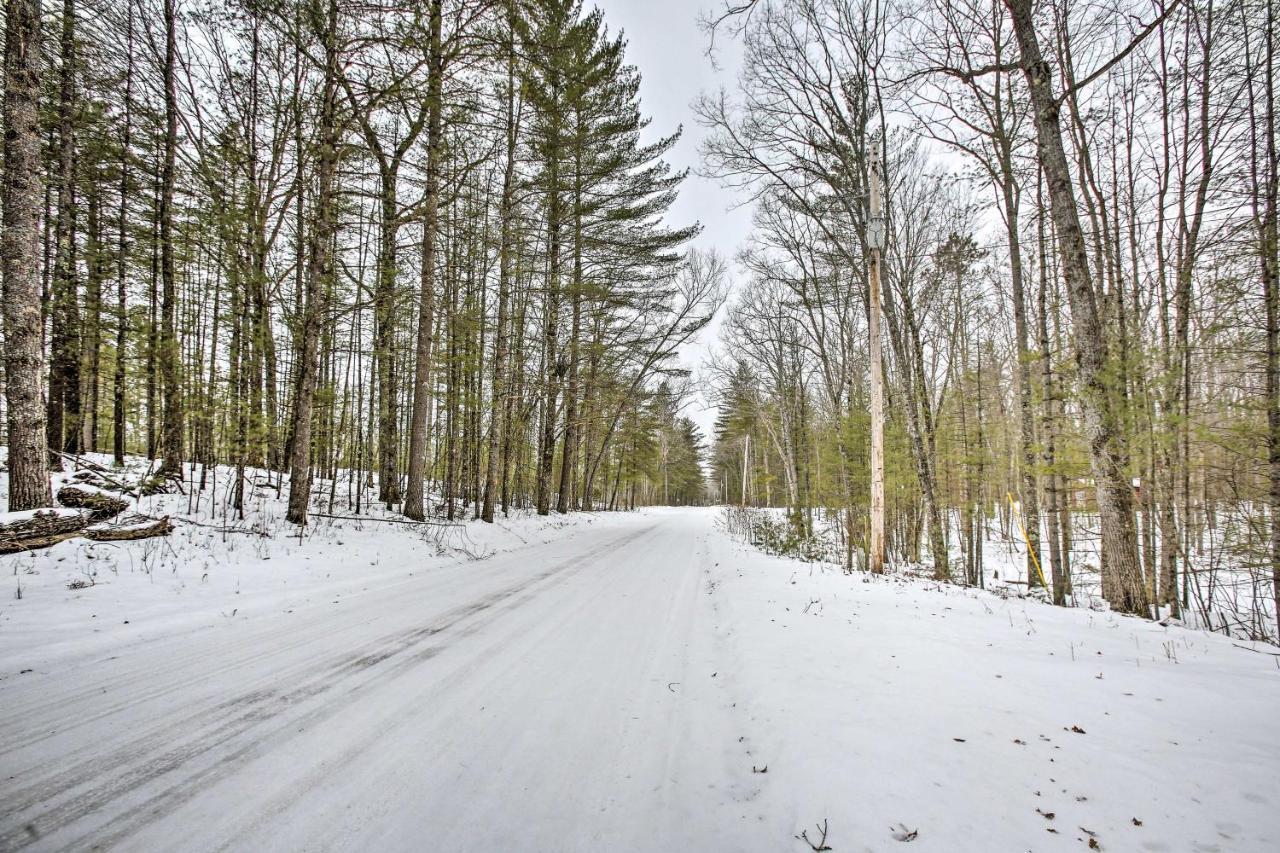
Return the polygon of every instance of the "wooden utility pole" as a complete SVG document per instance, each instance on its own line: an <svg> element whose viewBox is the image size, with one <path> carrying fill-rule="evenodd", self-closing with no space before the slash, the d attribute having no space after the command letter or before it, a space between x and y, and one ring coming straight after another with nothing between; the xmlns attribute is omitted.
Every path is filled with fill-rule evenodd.
<svg viewBox="0 0 1280 853"><path fill-rule="evenodd" d="M867 231L867 243L870 250L869 277L869 325L871 404L871 510L868 563L870 571L878 574L884 572L885 541L884 533L885 511L884 488L884 412L880 317L881 310L880 279L881 254L885 245L886 229L881 209L881 182L879 148L873 146L870 153L870 207Z"/></svg>

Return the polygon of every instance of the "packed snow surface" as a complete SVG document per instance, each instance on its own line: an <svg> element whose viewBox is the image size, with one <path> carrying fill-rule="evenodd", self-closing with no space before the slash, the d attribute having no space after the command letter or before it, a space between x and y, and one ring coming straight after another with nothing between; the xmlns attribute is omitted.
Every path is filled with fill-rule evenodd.
<svg viewBox="0 0 1280 853"><path fill-rule="evenodd" d="M472 523L452 539L403 525L328 520L300 540L284 526L225 530L182 523L169 539L127 543L64 542L46 551L4 559L9 591L0 607L0 849L502 851L805 851L823 842L834 851L1161 851L1272 851L1280 848L1279 659L1274 648L1135 619L890 576L877 578L760 554L727 534L714 508Z"/></svg>

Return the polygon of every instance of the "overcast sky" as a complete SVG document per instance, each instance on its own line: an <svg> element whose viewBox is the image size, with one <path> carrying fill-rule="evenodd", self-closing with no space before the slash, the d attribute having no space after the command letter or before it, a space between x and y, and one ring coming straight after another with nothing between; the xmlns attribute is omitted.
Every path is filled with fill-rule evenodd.
<svg viewBox="0 0 1280 853"><path fill-rule="evenodd" d="M690 105L701 92L731 87L737 72L738 45L722 37L717 44L717 70L706 55L708 38L698 25L699 12L713 8L713 3L700 0L593 0L586 2L602 9L611 32L622 30L628 42L626 54L628 62L638 67L642 75L641 92L643 112L652 118L652 137L668 134L683 125L684 135L668 157L676 168L698 167L698 148L704 131L696 123ZM673 226L697 220L705 228L696 245L719 250L737 274L732 258L750 229L750 211L744 208L733 209L737 197L714 182L690 173L670 214ZM695 399L684 412L698 424L709 443L716 412L702 399ZM697 370L714 338L715 323L684 354L685 365Z"/></svg>

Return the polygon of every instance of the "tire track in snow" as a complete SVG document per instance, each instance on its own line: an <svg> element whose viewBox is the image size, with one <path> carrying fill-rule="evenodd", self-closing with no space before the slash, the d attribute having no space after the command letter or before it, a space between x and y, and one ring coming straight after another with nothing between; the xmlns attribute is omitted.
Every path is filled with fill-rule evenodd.
<svg viewBox="0 0 1280 853"><path fill-rule="evenodd" d="M216 706L167 722L161 729L113 747L107 755L91 758L38 782L4 795L0 813L0 849L16 850L110 807L113 803L202 759L213 761L113 818L69 846L92 841L95 846L110 846L159 813L172 809L239 765L269 741L273 747L338 712L373 681L394 678L435 656L447 646L428 643L448 631L463 637L502 615L504 602L515 608L576 573L601 556L651 532L649 526L609 539L585 552L562 560L535 575L441 614L430 624L385 634L354 652L347 650L284 675L295 684L290 690L254 687ZM287 714L304 703L323 700L302 714ZM272 672L267 679L281 683L281 672ZM185 683L169 686L162 694L182 689ZM373 609L372 602L361 602L360 611ZM271 656L265 652L252 660L264 661Z"/></svg>
<svg viewBox="0 0 1280 853"><path fill-rule="evenodd" d="M307 647L319 637L332 638L335 633L352 633L368 626L359 609L347 608L336 613L328 611L318 620L314 612L300 616L292 632L302 637L286 644L279 642L278 629L270 619L257 621L236 631L228 647L221 650L221 666L200 668L209 660L203 645L196 652L167 660L172 671L199 668L198 674L154 689L124 690L152 684L157 676L153 668L144 664L125 674L117 672L86 684L80 682L59 693L56 686L38 691L34 701L8 700L0 719L0 733L12 726L21 726L34 717L56 723L59 731L88 723L165 694L179 687L185 688L263 660ZM479 575L500 575L523 556L525 548L501 556L498 560L467 561L439 567L450 575L434 585L435 570L412 578L397 578L370 590L346 594L361 606L408 593L422 598L476 584ZM49 717L64 708L90 704L107 689L116 692L128 692L128 698L115 705L100 707L91 715L78 714L63 722ZM135 652L173 643L175 636L168 635L127 643L116 655L80 664L78 672L123 659ZM20 744L8 739L0 743L0 757L35 741L29 740ZM218 630L223 626L206 625L175 638L183 643L195 633ZM314 592L318 598L329 598L321 590ZM16 682L7 686L9 694L18 686Z"/></svg>

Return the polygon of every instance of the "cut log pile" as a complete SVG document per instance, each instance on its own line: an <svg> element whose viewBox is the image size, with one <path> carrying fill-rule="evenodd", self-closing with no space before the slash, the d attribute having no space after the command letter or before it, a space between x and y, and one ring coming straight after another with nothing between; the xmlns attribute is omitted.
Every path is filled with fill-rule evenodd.
<svg viewBox="0 0 1280 853"><path fill-rule="evenodd" d="M49 508L23 512L0 514L0 554L16 554L47 547L80 535L95 541L127 541L167 535L174 527L168 516L158 518L136 514L108 523L129 508L133 502L127 497L136 491L97 472L82 471L73 477L71 482L59 489L56 498L64 508Z"/></svg>
<svg viewBox="0 0 1280 853"><path fill-rule="evenodd" d="M94 520L103 520L113 518L129 508L130 501L120 496L101 489L86 486L68 485L59 489L56 497L59 503L67 507L87 510Z"/></svg>
<svg viewBox="0 0 1280 853"><path fill-rule="evenodd" d="M112 472L102 470L85 468L69 476L70 484L78 484L91 486L117 493L123 496L132 497L137 497L137 485L122 482L114 476Z"/></svg>
<svg viewBox="0 0 1280 853"><path fill-rule="evenodd" d="M49 508L20 513L8 513L0 523L0 554L18 553L49 546L77 535L87 526L90 517L85 513Z"/></svg>

